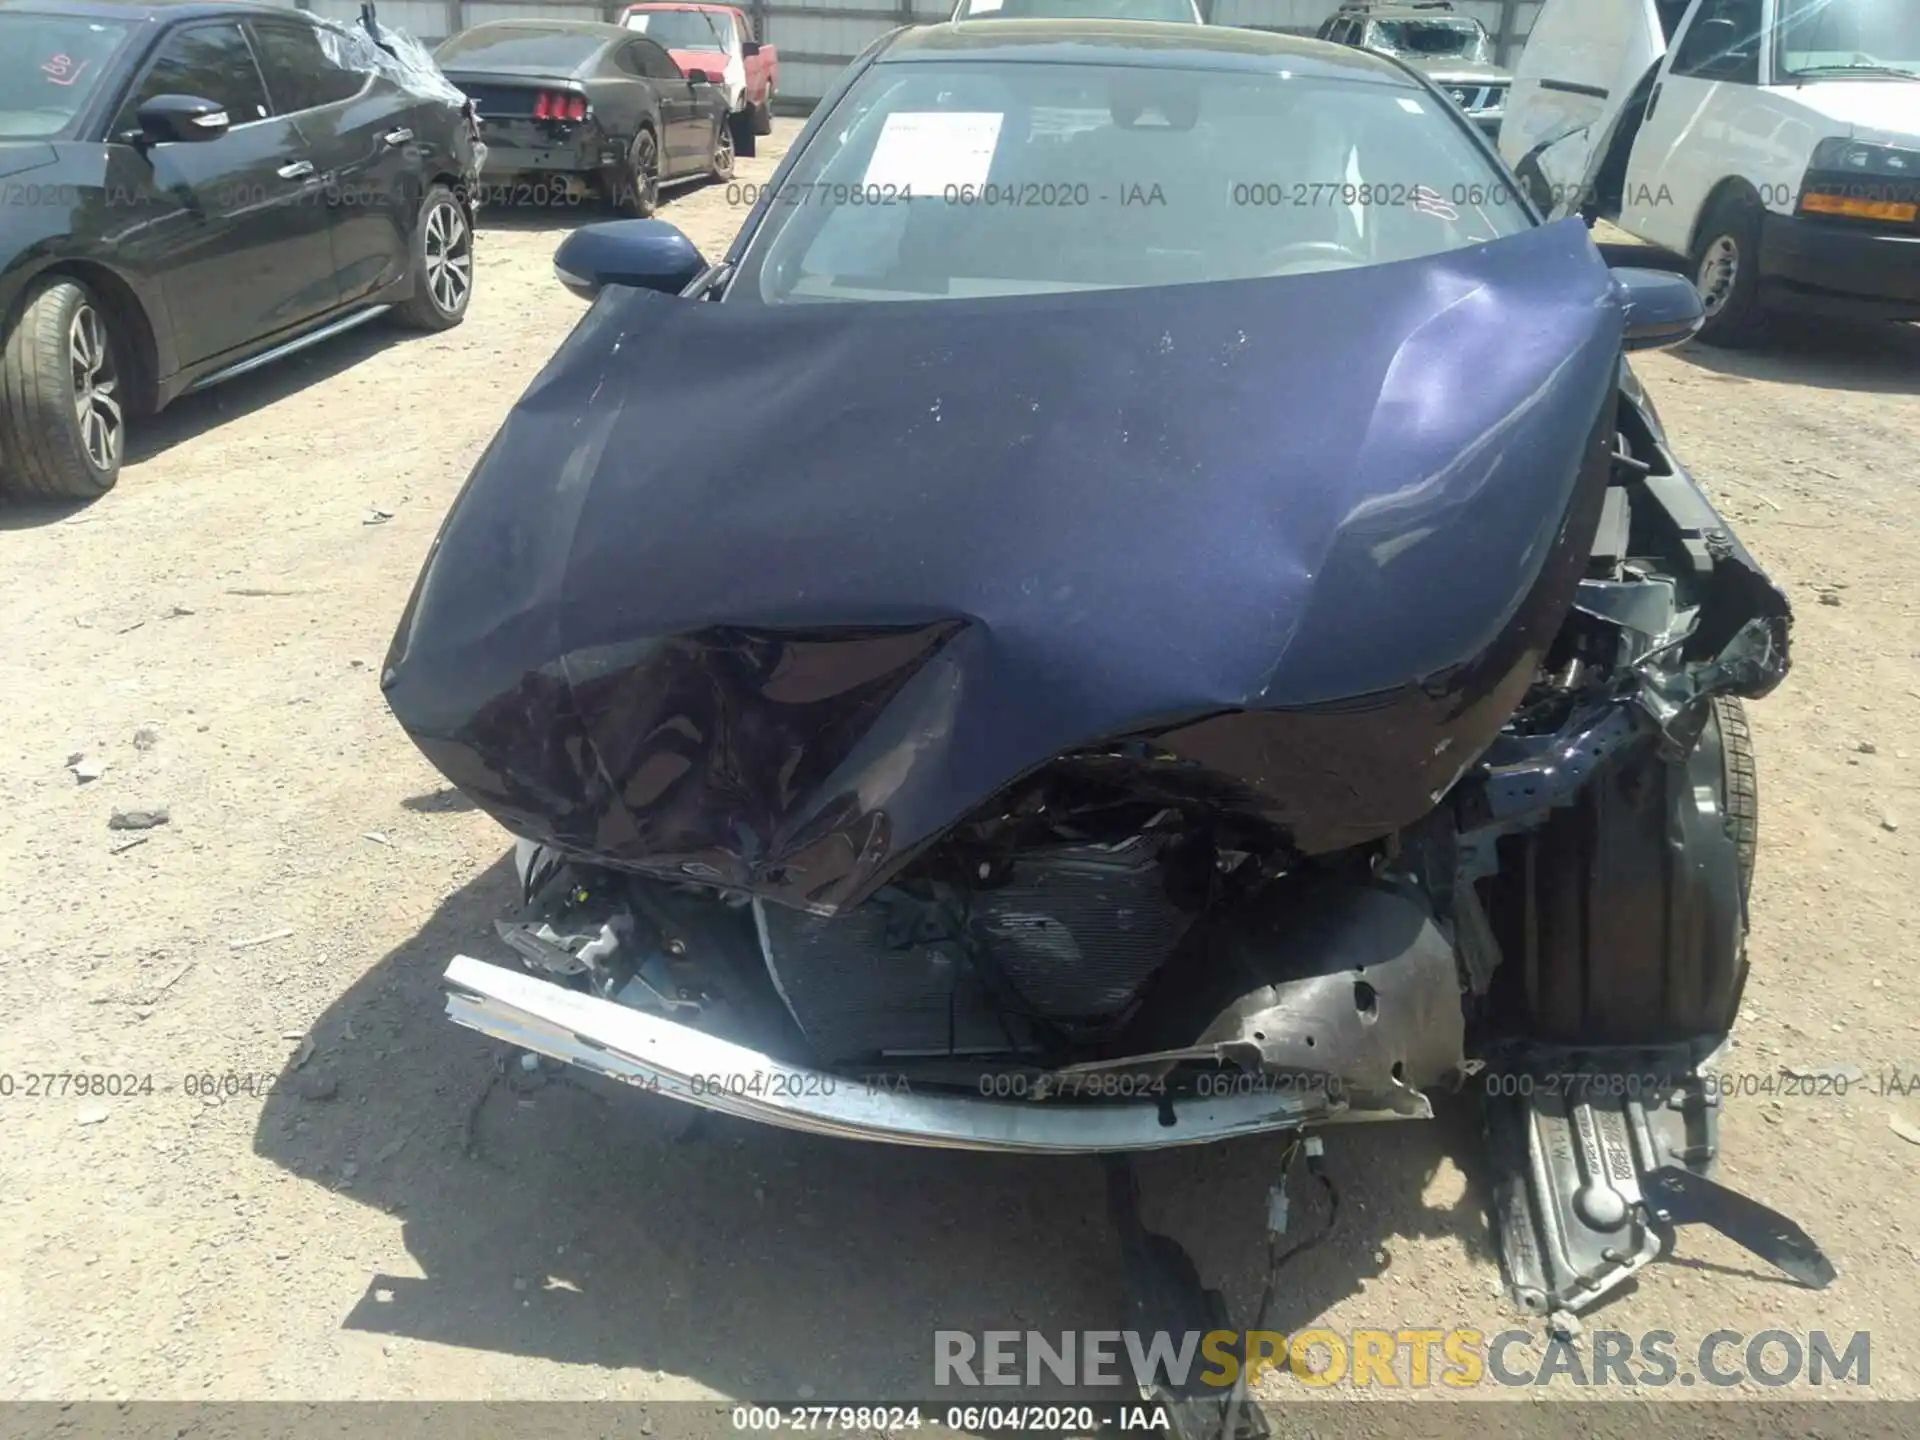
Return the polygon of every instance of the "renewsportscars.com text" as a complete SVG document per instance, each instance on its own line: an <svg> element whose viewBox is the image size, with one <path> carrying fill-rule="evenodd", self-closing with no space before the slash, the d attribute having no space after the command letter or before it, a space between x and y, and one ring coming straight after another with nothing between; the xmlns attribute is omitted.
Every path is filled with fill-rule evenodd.
<svg viewBox="0 0 1920 1440"><path fill-rule="evenodd" d="M1378 1388L1576 1385L1582 1387L1727 1387L1741 1384L1870 1387L1870 1332L1713 1331L1690 1343L1670 1331L1591 1330L1576 1342L1519 1329L1491 1333L1470 1329L1359 1329L1345 1333L1322 1328L1289 1334L1261 1331L1239 1332L1033 1331L934 1332L934 1385L944 1388L1018 1387L1053 1384L1134 1388L1160 1377L1173 1385L1233 1386L1245 1375L1250 1386L1272 1373L1317 1389L1338 1385Z"/></svg>

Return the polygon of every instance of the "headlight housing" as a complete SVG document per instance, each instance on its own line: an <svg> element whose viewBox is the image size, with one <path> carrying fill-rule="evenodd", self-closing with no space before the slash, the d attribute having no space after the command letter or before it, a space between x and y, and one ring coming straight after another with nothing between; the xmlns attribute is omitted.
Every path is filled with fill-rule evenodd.
<svg viewBox="0 0 1920 1440"><path fill-rule="evenodd" d="M1920 218L1920 149L1864 142L1834 136L1817 145L1802 187L1798 210L1805 214L1911 224Z"/></svg>

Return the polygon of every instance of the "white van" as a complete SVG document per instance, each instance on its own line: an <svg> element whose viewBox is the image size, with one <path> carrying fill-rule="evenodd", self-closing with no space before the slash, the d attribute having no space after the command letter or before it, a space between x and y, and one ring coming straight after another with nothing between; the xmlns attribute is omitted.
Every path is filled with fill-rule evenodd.
<svg viewBox="0 0 1920 1440"><path fill-rule="evenodd" d="M1688 257L1708 313L1701 339L1731 345L1753 338L1766 311L1789 308L1903 320L1920 319L1920 0L1545 0L1517 67L1498 147L1524 186L1549 213L1606 217L1637 238Z"/></svg>

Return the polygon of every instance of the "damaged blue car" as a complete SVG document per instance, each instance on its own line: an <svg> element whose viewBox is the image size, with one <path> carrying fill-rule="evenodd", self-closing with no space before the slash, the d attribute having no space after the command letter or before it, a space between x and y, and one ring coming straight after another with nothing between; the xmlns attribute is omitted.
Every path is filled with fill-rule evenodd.
<svg viewBox="0 0 1920 1440"><path fill-rule="evenodd" d="M526 910L500 926L519 963L457 957L447 972L451 1017L510 1043L718 1111L837 1136L991 1150L1109 1155L1347 1122L1428 1117L1435 1092L1468 1090L1485 1108L1510 1280L1528 1309L1582 1309L1628 1278L1690 1221L1710 1222L1812 1285L1833 1270L1796 1226L1715 1182L1715 1100L1699 1073L1739 1011L1757 820L1753 747L1743 708L1787 675L1790 608L1678 460L1626 355L1687 340L1702 314L1689 281L1601 254L1579 221L1544 224L1484 139L1426 77L1387 56L1226 27L1025 21L899 30L868 49L812 117L725 256L713 261L658 219L582 228L556 254L561 281L598 299L507 420L450 513L396 634L382 679L393 712L431 763L517 838ZM1123 1165L1116 1167L1115 1216L1139 1239ZM1313 1135L1296 1150L1331 1181Z"/></svg>

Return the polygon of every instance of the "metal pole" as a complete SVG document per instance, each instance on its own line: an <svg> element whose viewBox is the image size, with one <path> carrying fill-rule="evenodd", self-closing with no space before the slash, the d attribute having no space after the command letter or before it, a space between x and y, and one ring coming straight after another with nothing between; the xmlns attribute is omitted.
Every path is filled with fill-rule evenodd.
<svg viewBox="0 0 1920 1440"><path fill-rule="evenodd" d="M1499 32L1496 44L1496 62L1503 66L1511 66L1514 45L1517 44L1518 14L1522 0L1502 0Z"/></svg>

